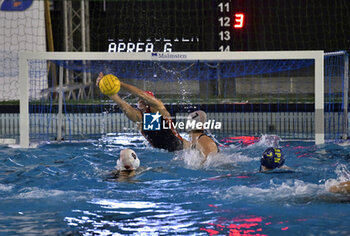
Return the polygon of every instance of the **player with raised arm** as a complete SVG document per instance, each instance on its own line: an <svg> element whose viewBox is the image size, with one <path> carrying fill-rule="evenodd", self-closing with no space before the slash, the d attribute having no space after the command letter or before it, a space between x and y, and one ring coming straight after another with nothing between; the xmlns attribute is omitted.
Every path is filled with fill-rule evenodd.
<svg viewBox="0 0 350 236"><path fill-rule="evenodd" d="M171 120L171 116L162 102L154 96L152 92L148 91L144 91L132 85L120 81L113 75L106 75L106 78L101 71L95 84L100 87L101 92L109 96L120 108L129 119L137 123L142 134L153 147L167 150L170 152L181 150L190 146L189 142L182 138L177 131L173 127ZM162 126L160 130L145 130L142 124L144 113L157 113L153 116L162 116L161 118L165 120L165 122L170 129L163 129ZM114 81L119 81L115 83L120 83L120 87L133 94L139 98L136 109L133 107L120 97L117 93L119 89L114 90L112 89ZM101 80L107 78L105 82ZM112 84L111 88L108 87Z"/></svg>

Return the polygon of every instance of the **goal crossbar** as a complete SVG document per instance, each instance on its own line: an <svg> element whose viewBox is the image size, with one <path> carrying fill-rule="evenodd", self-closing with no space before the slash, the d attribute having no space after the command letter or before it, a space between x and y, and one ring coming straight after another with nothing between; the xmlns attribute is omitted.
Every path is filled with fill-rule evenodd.
<svg viewBox="0 0 350 236"><path fill-rule="evenodd" d="M314 60L315 80L315 144L321 144L325 142L324 133L324 51L261 51L257 52L252 51L248 52L177 52L165 53L161 52L149 53L118 53L96 52L23 52L19 53L20 101L20 146L27 149L30 145L29 140L29 97L28 60L102 60L145 61L175 61L179 60L186 61L205 61L218 60L223 61L228 60L232 61L237 60L285 60L308 59Z"/></svg>

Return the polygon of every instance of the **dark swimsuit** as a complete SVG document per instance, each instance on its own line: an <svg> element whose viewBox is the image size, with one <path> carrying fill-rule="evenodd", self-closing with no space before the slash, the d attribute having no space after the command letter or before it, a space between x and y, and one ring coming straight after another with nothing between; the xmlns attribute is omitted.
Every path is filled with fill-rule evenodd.
<svg viewBox="0 0 350 236"><path fill-rule="evenodd" d="M167 119L166 118L166 122L168 126L172 128L168 129L164 129L161 126L161 130L157 131L152 131L144 130L142 126L141 134L146 138L151 145L156 148L164 149L170 152L178 151L183 149L183 140L182 138L176 130L170 125L168 124L172 121ZM141 111L142 115L143 117L143 113Z"/></svg>

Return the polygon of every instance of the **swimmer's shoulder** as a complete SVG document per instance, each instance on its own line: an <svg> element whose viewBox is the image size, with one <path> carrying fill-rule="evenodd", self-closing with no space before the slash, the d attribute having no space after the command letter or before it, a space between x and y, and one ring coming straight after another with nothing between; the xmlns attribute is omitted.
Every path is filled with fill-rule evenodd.
<svg viewBox="0 0 350 236"><path fill-rule="evenodd" d="M202 133L199 137L198 135L197 142L198 143L201 145L207 145L211 143L215 143L209 136L203 133L203 135Z"/></svg>
<svg viewBox="0 0 350 236"><path fill-rule="evenodd" d="M130 170L132 171L124 170L122 171L118 170L114 170L110 172L109 172L106 177L106 180L117 180L131 178L135 176L136 174L136 170Z"/></svg>
<svg viewBox="0 0 350 236"><path fill-rule="evenodd" d="M210 150L211 153L215 151L217 152L219 151L218 148L217 144L216 144L212 138L204 134L203 134L198 138L197 142L200 146L205 147Z"/></svg>
<svg viewBox="0 0 350 236"><path fill-rule="evenodd" d="M123 181L129 179L130 179L136 176L144 173L152 169L151 167L140 167L135 170L130 170L132 171L126 170L121 171L119 170L114 170L108 173L106 178L105 179L105 180L110 181Z"/></svg>

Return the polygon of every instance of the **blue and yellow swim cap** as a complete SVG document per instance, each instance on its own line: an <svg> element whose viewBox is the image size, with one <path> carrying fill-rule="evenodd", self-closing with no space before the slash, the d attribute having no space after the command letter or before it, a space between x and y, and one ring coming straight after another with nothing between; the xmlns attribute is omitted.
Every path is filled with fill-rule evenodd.
<svg viewBox="0 0 350 236"><path fill-rule="evenodd" d="M260 161L262 166L263 166L269 169L273 169L282 167L285 161L285 159L281 149L280 148L276 148L270 147L264 151L263 156Z"/></svg>

